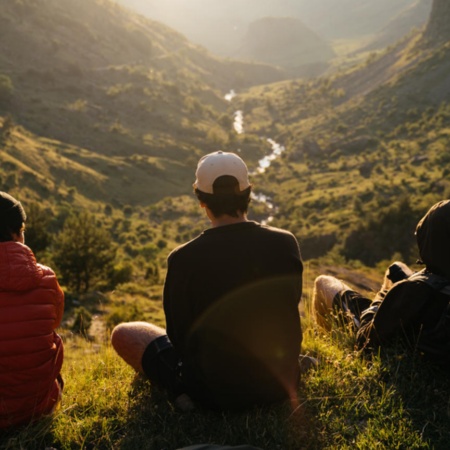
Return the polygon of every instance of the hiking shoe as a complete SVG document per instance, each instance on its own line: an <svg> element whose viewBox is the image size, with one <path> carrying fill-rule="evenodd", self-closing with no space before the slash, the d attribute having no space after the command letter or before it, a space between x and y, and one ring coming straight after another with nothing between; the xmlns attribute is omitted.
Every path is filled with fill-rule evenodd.
<svg viewBox="0 0 450 450"><path fill-rule="evenodd" d="M175 407L180 410L184 412L188 412L193 410L194 408L195 410L195 406L192 400L187 394L183 393L176 398L174 402Z"/></svg>
<svg viewBox="0 0 450 450"><path fill-rule="evenodd" d="M299 355L298 361L299 363L300 372L301 374L305 374L311 370L317 368L319 364L319 360L310 356L306 355Z"/></svg>
<svg viewBox="0 0 450 450"><path fill-rule="evenodd" d="M413 271L404 263L400 261L396 261L391 264L388 268L385 273L383 284L381 290L386 292L392 288L393 284L408 278L413 274Z"/></svg>

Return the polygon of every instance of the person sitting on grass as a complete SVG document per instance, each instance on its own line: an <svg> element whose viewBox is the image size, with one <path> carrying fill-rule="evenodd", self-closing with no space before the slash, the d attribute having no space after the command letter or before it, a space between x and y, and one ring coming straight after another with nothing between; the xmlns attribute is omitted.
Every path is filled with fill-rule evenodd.
<svg viewBox="0 0 450 450"><path fill-rule="evenodd" d="M61 321L64 308L64 295L53 272L50 268L37 263L33 252L25 244L24 234L26 215L20 202L5 192L0 192L0 429L25 424L53 412L61 397L63 384L60 373L63 360L63 345L60 337L55 331Z"/></svg>
<svg viewBox="0 0 450 450"><path fill-rule="evenodd" d="M373 301L354 291L342 281L331 276L322 275L315 279L313 298L313 310L317 323L326 329L330 329L333 317L342 323L350 325L356 333L358 346L372 351L391 344L399 338L411 348L431 359L444 364L450 364L450 199L434 204L416 226L416 236L421 262L426 268L415 274L404 262L395 262L386 271L383 284Z"/></svg>
<svg viewBox="0 0 450 450"><path fill-rule="evenodd" d="M118 354L137 371L146 375L151 382L167 389L179 407L185 409L193 408L190 398L206 407L232 410L291 399L294 403L299 377L299 355L302 339L302 333L298 306L302 291L302 263L297 240L290 232L263 225L247 219L247 211L252 187L249 181L247 166L237 154L219 151L200 158L196 173L195 193L212 226L197 237L174 250L168 257L168 268L164 286L163 301L167 330L145 322L120 323L112 332L111 341Z"/></svg>

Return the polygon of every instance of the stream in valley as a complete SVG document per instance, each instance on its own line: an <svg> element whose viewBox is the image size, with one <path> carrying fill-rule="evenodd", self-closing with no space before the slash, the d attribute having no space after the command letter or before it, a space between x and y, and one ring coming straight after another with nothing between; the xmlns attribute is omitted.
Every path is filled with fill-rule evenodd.
<svg viewBox="0 0 450 450"><path fill-rule="evenodd" d="M254 169L249 171L251 176L256 176L265 172L267 168L269 168L272 162L276 159L285 151L285 147L270 138L264 138L271 146L271 152L258 161L258 166ZM267 207L271 214L266 219L261 221L261 223L266 224L271 222L277 210L276 206L270 197L262 193L252 192L252 199L258 203L262 203ZM234 118L233 127L237 134L244 134L244 122L243 113L240 109L234 112ZM235 91L233 89L223 97L228 101L231 102L236 95ZM237 150L238 153L241 150Z"/></svg>

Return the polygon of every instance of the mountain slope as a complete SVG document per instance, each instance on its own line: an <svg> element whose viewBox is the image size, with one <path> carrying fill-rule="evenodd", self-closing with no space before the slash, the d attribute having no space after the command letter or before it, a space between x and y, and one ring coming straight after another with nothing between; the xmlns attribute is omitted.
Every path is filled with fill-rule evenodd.
<svg viewBox="0 0 450 450"><path fill-rule="evenodd" d="M359 38L377 33L394 17L416 1L414 0L318 0L314 1L308 0L188 0L166 0L162 2L158 0L116 0L120 3L133 8L154 19L160 20L183 33L191 40L218 54L234 57L240 46L250 23L265 17L289 17L301 20L306 26L326 39Z"/></svg>
<svg viewBox="0 0 450 450"><path fill-rule="evenodd" d="M394 43L409 33L414 28L422 28L427 22L431 13L432 0L417 0L416 2L408 7L390 20L386 26L381 31L377 33L374 39L365 47L358 51L370 51L384 48Z"/></svg>
<svg viewBox="0 0 450 450"><path fill-rule="evenodd" d="M449 24L450 12L450 3L446 0L433 0L433 5L428 26L424 36L431 46L447 42L450 40L450 28Z"/></svg>
<svg viewBox="0 0 450 450"><path fill-rule="evenodd" d="M280 72L273 68L255 65L219 61L189 43L185 38L160 24L130 13L112 2L96 0L26 0L8 2L0 9L0 72L9 77L14 87L14 94L9 104L2 105L0 113L11 113L16 121L36 133L93 149L104 154L131 154L136 152L161 156L169 150L177 153L174 157L183 157L181 148L188 143L197 146L205 137L207 127L215 128L214 121L228 108L223 96L231 87L237 88L253 83L272 81L281 77Z"/></svg>
<svg viewBox="0 0 450 450"><path fill-rule="evenodd" d="M306 24L323 36L330 39L347 38L355 38L375 34L385 26L393 16L394 17L414 2L416 0L379 0L375 1L369 0L323 0L312 2L308 0L300 0L298 7L304 11L303 19ZM291 3L296 3L295 0L291 0Z"/></svg>
<svg viewBox="0 0 450 450"><path fill-rule="evenodd" d="M321 63L325 64L333 57L334 53L330 45L309 29L298 19L286 17L282 18L266 17L251 23L244 39L243 44L236 56L247 59L251 59L281 66L286 67L291 69Z"/></svg>
<svg viewBox="0 0 450 450"><path fill-rule="evenodd" d="M317 257L333 249L341 257L361 260L366 264L374 264L384 258L399 257L412 261L415 250L413 232L416 221L434 201L450 197L450 178L448 149L450 145L450 45L441 23L450 23L450 13L437 2L433 6L439 10L439 21L431 18L423 35L418 33L391 50L344 73L307 82L294 81L277 84L265 89L255 88L236 100L243 109L247 132L270 134L287 148L282 159L275 162L259 182L278 207L275 225L289 227L299 235L305 257Z"/></svg>
<svg viewBox="0 0 450 450"><path fill-rule="evenodd" d="M101 208L105 203L122 209L124 205L140 205L145 206L153 204L165 197L181 195L192 182L192 176L187 169L186 165L171 158L156 157L137 155L126 157L108 156L51 139L36 136L20 127L15 127L8 138L3 144L0 153L0 183L3 190L20 190L21 196L26 202L37 201L52 207L64 202L93 209Z"/></svg>
<svg viewBox="0 0 450 450"><path fill-rule="evenodd" d="M265 65L220 60L188 42L183 36L163 25L133 13L108 0L12 0L1 4L0 13L0 117L9 117L6 122L12 123L14 132L2 142L1 155L7 159L14 155L15 165L25 177L34 176L45 187L44 179L37 174L46 173L51 184L60 185L62 181L89 199L120 204L149 204L166 196L189 192L192 172L199 155L207 149L227 146L232 132L232 119L228 117L228 105L223 96L231 88L241 89L254 83L263 83L281 79L286 75L281 70ZM45 161L47 168L41 172L32 165L34 160ZM23 145L25 134L30 144L29 154L37 157L29 159ZM42 151L42 139L51 141L50 151ZM65 170L57 169L58 158L63 158ZM91 173L98 167L99 174Z"/></svg>

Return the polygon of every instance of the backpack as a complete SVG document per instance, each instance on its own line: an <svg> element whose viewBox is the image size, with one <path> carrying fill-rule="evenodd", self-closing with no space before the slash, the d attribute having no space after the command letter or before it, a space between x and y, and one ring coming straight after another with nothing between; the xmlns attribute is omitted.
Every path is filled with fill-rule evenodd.
<svg viewBox="0 0 450 450"><path fill-rule="evenodd" d="M450 280L425 270L423 270L410 276L407 281L419 281L425 283L436 291L448 296L448 300L447 305L444 309L439 320L434 328L427 330L422 330L418 343L417 348L426 355L446 365L450 365Z"/></svg>

